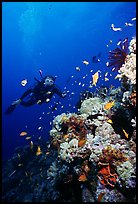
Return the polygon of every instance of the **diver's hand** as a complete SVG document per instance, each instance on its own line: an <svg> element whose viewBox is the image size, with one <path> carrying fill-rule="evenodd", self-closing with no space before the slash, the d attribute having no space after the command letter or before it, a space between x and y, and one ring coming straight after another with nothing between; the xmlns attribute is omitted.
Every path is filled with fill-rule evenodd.
<svg viewBox="0 0 138 204"><path fill-rule="evenodd" d="M12 105L17 105L21 103L21 99L17 99L19 100L13 101Z"/></svg>
<svg viewBox="0 0 138 204"><path fill-rule="evenodd" d="M66 93L64 91L62 94L62 98L65 98L66 97Z"/></svg>

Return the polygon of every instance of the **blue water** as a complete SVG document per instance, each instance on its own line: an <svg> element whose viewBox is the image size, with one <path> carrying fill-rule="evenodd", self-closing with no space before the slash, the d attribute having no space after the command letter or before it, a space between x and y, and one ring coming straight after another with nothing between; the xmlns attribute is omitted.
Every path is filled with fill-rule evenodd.
<svg viewBox="0 0 138 204"><path fill-rule="evenodd" d="M21 131L26 131L31 138L32 142L40 136L48 140L49 136L49 131L52 127L51 124L53 117L64 112L78 112L74 107L79 99L80 92L85 90L94 91L95 87L89 89L89 83L93 74L101 69L100 77L96 86L97 88L103 85L108 87L112 85L116 87L120 85L119 81L114 79L117 73L112 71L106 65L109 50L116 49L118 40L128 37L130 42L131 38L136 36L136 21L131 21L132 18L136 17L136 2L59 2L55 3L51 2L17 2L9 3L3 2L2 5L2 153L3 161L12 157L14 150L17 146L23 146L29 144L30 140L25 140L25 137L20 137ZM70 90L66 98L60 100L61 103L53 113L47 114L50 109L58 99L56 95L48 104L36 105L26 108L19 105L11 115L4 115L4 112L11 103L22 95L26 89L34 84L34 77L40 79L39 70L43 70L43 75L49 74L57 76L56 83L62 90ZM101 52L100 63L92 63L92 57L99 54ZM110 29L112 23L117 27L121 27L122 31L116 32ZM108 75L109 81L104 82L103 78L106 71L113 76ZM25 87L21 86L21 81L26 78L29 81ZM125 27L125 22L133 23L133 27ZM82 60L87 60L89 65L82 64ZM74 76L69 83L66 83L70 76ZM86 85L83 87L78 85L79 81ZM75 68L79 66L81 70L79 73ZM76 94L69 95L72 91ZM87 74L85 79L81 78ZM109 40L113 40L110 45ZM89 70L93 70L92 74ZM73 82L77 80L78 83ZM43 127L39 130L37 129Z"/></svg>

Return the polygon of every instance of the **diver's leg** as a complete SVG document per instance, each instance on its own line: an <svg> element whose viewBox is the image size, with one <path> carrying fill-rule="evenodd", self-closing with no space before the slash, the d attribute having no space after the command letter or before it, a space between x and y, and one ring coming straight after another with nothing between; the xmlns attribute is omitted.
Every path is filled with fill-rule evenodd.
<svg viewBox="0 0 138 204"><path fill-rule="evenodd" d="M33 97L32 96L29 100L25 101L22 100L20 104L23 106L28 107L33 105L37 103L37 100Z"/></svg>

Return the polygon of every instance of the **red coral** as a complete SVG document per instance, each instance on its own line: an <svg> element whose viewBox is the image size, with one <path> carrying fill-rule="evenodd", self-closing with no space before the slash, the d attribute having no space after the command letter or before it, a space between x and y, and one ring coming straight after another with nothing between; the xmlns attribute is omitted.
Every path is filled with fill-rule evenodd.
<svg viewBox="0 0 138 204"><path fill-rule="evenodd" d="M108 186L108 185L112 187L114 187L116 183L116 181L118 177L119 176L115 173L111 174L110 169L110 168L109 164L107 164L103 163L102 165L101 161L99 164L103 166L98 172L98 177L100 181L103 185Z"/></svg>

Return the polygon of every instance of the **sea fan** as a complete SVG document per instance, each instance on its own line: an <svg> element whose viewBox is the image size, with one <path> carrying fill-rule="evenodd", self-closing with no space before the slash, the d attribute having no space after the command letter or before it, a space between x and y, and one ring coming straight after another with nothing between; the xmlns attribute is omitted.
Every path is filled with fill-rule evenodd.
<svg viewBox="0 0 138 204"><path fill-rule="evenodd" d="M126 57L128 53L128 38L124 39L122 42L121 40L120 47L119 49L118 47L112 51L109 51L109 57L108 55L109 62L108 67L113 67L116 69L114 70L119 70L125 62Z"/></svg>

